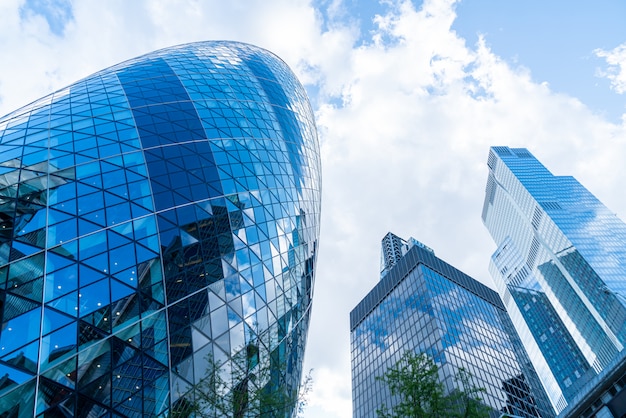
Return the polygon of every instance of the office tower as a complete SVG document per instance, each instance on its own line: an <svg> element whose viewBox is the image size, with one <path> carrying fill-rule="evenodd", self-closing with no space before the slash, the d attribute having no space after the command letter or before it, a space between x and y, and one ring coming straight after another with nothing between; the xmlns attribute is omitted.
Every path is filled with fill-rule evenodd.
<svg viewBox="0 0 626 418"><path fill-rule="evenodd" d="M263 364L271 368L273 380L253 382L265 390L284 388L291 393L298 388L309 320L317 244L320 203L320 162L314 119L304 90L286 64L269 52L253 46L230 42L201 42L159 50L96 73L0 119L0 416L22 417L43 416L181 416L198 402L194 389L206 375L209 363L227 370L238 356L247 357L250 375ZM237 390L254 385L251 381L232 382Z"/></svg>
<svg viewBox="0 0 626 418"><path fill-rule="evenodd" d="M528 150L492 146L488 159L489 172L482 218L498 247L491 259L490 270L510 314L555 409L564 416L594 416L624 385L619 383L604 395L598 388L622 377L618 372L624 359L623 347L626 342L626 299L626 225L571 176L553 176ZM614 403L606 407L615 415L618 409ZM583 414L585 404L592 407ZM599 405L590 405L602 397Z"/></svg>
<svg viewBox="0 0 626 418"><path fill-rule="evenodd" d="M434 252L431 248L426 246L422 243L410 237L408 241L401 238L390 232L388 232L383 238L381 244L381 259L380 263L381 277L387 274L388 271L395 265L398 260L400 260L413 245L417 245L429 251Z"/></svg>
<svg viewBox="0 0 626 418"><path fill-rule="evenodd" d="M380 264L381 276L385 275L398 260L405 254L408 249L408 243L401 238L390 232L388 232L383 238L381 244L381 260Z"/></svg>
<svg viewBox="0 0 626 418"><path fill-rule="evenodd" d="M350 313L353 417L377 417L376 410L382 406L392 407L398 400L391 396L389 388L379 378L407 352L424 353L433 359L439 368L439 376L448 394L458 386L456 378L460 367L471 373L474 386L486 389L482 396L483 403L491 409L493 417L504 413L522 417L553 417L549 403L533 370L499 296L493 291L435 256L433 250L410 238L403 256L390 266L388 272ZM382 241L384 253L389 239L403 240L389 233Z"/></svg>

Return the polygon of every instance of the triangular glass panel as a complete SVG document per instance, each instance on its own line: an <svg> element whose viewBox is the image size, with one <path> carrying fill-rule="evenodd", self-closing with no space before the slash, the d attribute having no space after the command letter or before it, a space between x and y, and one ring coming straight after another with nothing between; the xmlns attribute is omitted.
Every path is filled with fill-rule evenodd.
<svg viewBox="0 0 626 418"><path fill-rule="evenodd" d="M107 208L111 207L118 204L127 202L128 198L123 198L113 194L106 192L104 193L105 197L105 203Z"/></svg>
<svg viewBox="0 0 626 418"><path fill-rule="evenodd" d="M77 350L77 326L76 322L71 322L70 324L51 333L43 337L42 341L41 362L43 368L47 368L55 364L66 361L66 359L71 359L74 364L76 360L74 355ZM72 367L71 363L68 367Z"/></svg>
<svg viewBox="0 0 626 418"><path fill-rule="evenodd" d="M181 240L183 247L189 246L190 245L197 244L199 241L191 235L182 229L179 230Z"/></svg>
<svg viewBox="0 0 626 418"><path fill-rule="evenodd" d="M70 198L64 195L56 195L54 190L50 190L50 202L54 202L58 198L60 198L62 202L51 205L51 209L48 215L56 216L54 210L55 208L57 212L65 214L70 214L75 216L77 212L76 204L76 200L74 197ZM58 219L53 217L54 218L49 219L48 224L50 226L63 221L62 217L59 215ZM74 190L65 190L70 195L75 196Z"/></svg>
<svg viewBox="0 0 626 418"><path fill-rule="evenodd" d="M155 309L159 309L164 306L165 301L165 297L162 283L151 284L151 278L141 281L141 288L144 301L156 307Z"/></svg>
<svg viewBox="0 0 626 418"><path fill-rule="evenodd" d="M133 143L128 142L120 144L120 146L122 153L131 152L136 150L139 148L139 144L136 145L138 146L134 146Z"/></svg>
<svg viewBox="0 0 626 418"><path fill-rule="evenodd" d="M241 293L244 293L249 291L252 289L252 285L248 281L244 279L243 275L240 275L240 285Z"/></svg>
<svg viewBox="0 0 626 418"><path fill-rule="evenodd" d="M110 412L108 412L99 404L103 404L107 406L111 405L111 373L106 373L106 374L92 378L90 376L83 379L79 380L79 385L81 386L80 393L88 396L83 396L79 395L79 402L81 406L81 412L89 411L90 415L101 417L111 417Z"/></svg>
<svg viewBox="0 0 626 418"><path fill-rule="evenodd" d="M143 216L152 214L153 210L149 209L145 209L145 208L134 203L131 203L131 213L133 218L138 218ZM150 199L146 199L144 204L148 204L151 208L151 201ZM140 201L139 203L144 203Z"/></svg>
<svg viewBox="0 0 626 418"><path fill-rule="evenodd" d="M0 359L1 361L10 365L10 366L22 371L34 374L37 373L39 350L39 339L33 342L16 350L11 353L5 353L5 350L1 351L3 355Z"/></svg>
<svg viewBox="0 0 626 418"><path fill-rule="evenodd" d="M117 230L109 229L107 232L107 247L110 249L116 248L130 243L132 240L116 231L120 229L116 228Z"/></svg>
<svg viewBox="0 0 626 418"><path fill-rule="evenodd" d="M208 292L209 300L209 306L211 311L212 311L224 305L225 303L218 295L211 291Z"/></svg>
<svg viewBox="0 0 626 418"><path fill-rule="evenodd" d="M136 289L128 286L118 281L118 280L113 279L110 280L111 292L111 298L112 302L114 302L122 299L135 293Z"/></svg>
<svg viewBox="0 0 626 418"><path fill-rule="evenodd" d="M222 259L222 264L223 276L226 277L237 274L237 269L230 264L232 263L230 263L223 258Z"/></svg>
<svg viewBox="0 0 626 418"><path fill-rule="evenodd" d="M64 362L41 374L42 377L45 377L57 383L62 383L64 387L57 388L59 392L63 390L74 389L75 385L76 371L76 357L72 357ZM50 366L46 363L46 370ZM42 364L42 371L44 366ZM40 382L42 379L40 376Z"/></svg>
<svg viewBox="0 0 626 418"><path fill-rule="evenodd" d="M101 188L95 187L93 185L82 182L77 182L77 193L79 196L83 196L88 195L92 193L99 192Z"/></svg>
<svg viewBox="0 0 626 418"><path fill-rule="evenodd" d="M49 251L53 252L67 259L75 260L78 249L78 241L75 240L52 248Z"/></svg>
<svg viewBox="0 0 626 418"><path fill-rule="evenodd" d="M45 207L37 205L28 204L28 213L31 215L20 218L27 223L18 231L15 231L16 236L22 235L30 232L44 228L46 225L46 212Z"/></svg>
<svg viewBox="0 0 626 418"><path fill-rule="evenodd" d="M266 304L265 295L265 290L263 287L259 287L254 290L256 290L255 295L255 302L257 306L261 306L265 304Z"/></svg>
<svg viewBox="0 0 626 418"><path fill-rule="evenodd" d="M44 308L44 313L42 330L42 334L45 335L63 327L71 322L75 321L75 318L66 315L56 310L49 307Z"/></svg>
<svg viewBox="0 0 626 418"><path fill-rule="evenodd" d="M15 384L19 385L26 382L33 377L30 373L26 373L23 369L16 368L11 365L0 362L0 372L4 378L3 383L7 384L0 389L0 396L5 400L4 396L7 396L3 393L4 389L13 388Z"/></svg>
<svg viewBox="0 0 626 418"><path fill-rule="evenodd" d="M98 152L97 148L92 148L90 149L83 150L81 151L76 153L77 157L79 156L86 157L85 160L97 159L99 155L98 156Z"/></svg>
<svg viewBox="0 0 626 418"><path fill-rule="evenodd" d="M68 266L75 263L75 260L69 259L58 254L54 252L48 252L46 260L46 271L49 272L55 271Z"/></svg>
<svg viewBox="0 0 626 418"><path fill-rule="evenodd" d="M41 278L24 283L20 284L15 283L12 288L6 289L13 294L21 296L37 303L41 303L43 296L43 276Z"/></svg>
<svg viewBox="0 0 626 418"><path fill-rule="evenodd" d="M77 316L78 314L78 292L74 291L47 303L46 306L49 306L63 312L68 315Z"/></svg>
<svg viewBox="0 0 626 418"><path fill-rule="evenodd" d="M136 172L137 168L137 167L133 166L131 167L127 167L125 171L126 175L126 180L129 184L134 182L137 181L146 180L146 176L143 172L138 173Z"/></svg>
<svg viewBox="0 0 626 418"><path fill-rule="evenodd" d="M12 261L28 256L32 255L42 250L45 246L45 230L41 230L39 231L33 232L14 239L12 243L11 260Z"/></svg>
<svg viewBox="0 0 626 418"><path fill-rule="evenodd" d="M48 247L54 246L70 240L76 238L77 234L77 224L75 219L70 219L52 226L49 226L48 230L47 243Z"/></svg>
<svg viewBox="0 0 626 418"><path fill-rule="evenodd" d="M79 236L84 236L101 229L106 226L106 216L104 210L100 209L89 213L83 214L81 216L78 220L78 228Z"/></svg>
<svg viewBox="0 0 626 418"><path fill-rule="evenodd" d="M109 279L104 279L86 286L82 286L79 290L79 316L86 316L104 307L108 306L111 301L110 299L109 286Z"/></svg>
<svg viewBox="0 0 626 418"><path fill-rule="evenodd" d="M114 336L109 339L108 343L110 346L111 358L111 362L112 368L117 368L131 359L139 355L137 349L128 344L123 340ZM115 315L115 311L113 314Z"/></svg>
<svg viewBox="0 0 626 418"><path fill-rule="evenodd" d="M89 344L106 338L111 331L111 327L112 319L110 306L106 306L88 315L81 318L82 319L79 323L79 344L82 345Z"/></svg>
<svg viewBox="0 0 626 418"><path fill-rule="evenodd" d="M192 341L194 349L195 350L197 350L203 347L207 344L211 342L211 340L196 328L193 327L191 328L192 332Z"/></svg>
<svg viewBox="0 0 626 418"><path fill-rule="evenodd" d="M230 339L230 335L228 331L225 332L225 333L218 337L214 339L215 344L214 345L218 348L227 353L231 353Z"/></svg>
<svg viewBox="0 0 626 418"><path fill-rule="evenodd" d="M123 185L107 188L107 192L115 195L122 199L127 200L128 200L128 187L126 183L122 184Z"/></svg>
<svg viewBox="0 0 626 418"><path fill-rule="evenodd" d="M85 260L82 260L82 264L86 265L92 268L97 271L108 274L109 270L108 261L108 255L109 254L105 253L100 254ZM82 279L81 281L81 287L82 285Z"/></svg>
<svg viewBox="0 0 626 418"><path fill-rule="evenodd" d="M21 298L9 294L6 296L4 316L4 328L0 337L0 344L3 352L7 353L26 345L38 338L35 334L39 334L39 331L34 329L31 324L41 320L41 309L32 309L39 306Z"/></svg>
<svg viewBox="0 0 626 418"><path fill-rule="evenodd" d="M89 266L84 264L80 264L79 267L80 287L85 286L96 281L106 277L106 273L99 270L94 269Z"/></svg>
<svg viewBox="0 0 626 418"><path fill-rule="evenodd" d="M135 246L136 255L138 264L150 260L157 258L160 255L154 251L149 249L143 246L147 244L151 244L154 237L150 237L138 242L144 245L139 245ZM153 243L156 244L156 242Z"/></svg>

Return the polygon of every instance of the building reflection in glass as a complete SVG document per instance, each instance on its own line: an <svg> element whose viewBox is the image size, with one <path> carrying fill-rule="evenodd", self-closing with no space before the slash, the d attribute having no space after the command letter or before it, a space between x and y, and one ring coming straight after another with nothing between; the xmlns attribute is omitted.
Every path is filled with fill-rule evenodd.
<svg viewBox="0 0 626 418"><path fill-rule="evenodd" d="M594 403L583 399L590 396L599 399L601 394L592 395L594 388L616 369L626 356L623 349L626 342L626 308L624 272L626 268L626 225L573 177L552 175L526 148L491 147L488 160L489 173L483 210L483 220L498 247L491 260L490 271L527 349L555 410L566 415L580 402Z"/></svg>
<svg viewBox="0 0 626 418"><path fill-rule="evenodd" d="M482 398L483 403L490 407L494 416L505 412L524 417L553 417L549 403L500 299L495 292L436 257L430 248L422 245L411 245L410 241L403 255L391 266L387 266L381 280L351 313L351 334L353 401L353 416L358 417L374 417L382 404L393 405L394 400L385 384L377 379L407 351L430 355L440 368L440 378L448 392L453 391L457 385L455 377L461 367L470 373L476 387L486 388Z"/></svg>

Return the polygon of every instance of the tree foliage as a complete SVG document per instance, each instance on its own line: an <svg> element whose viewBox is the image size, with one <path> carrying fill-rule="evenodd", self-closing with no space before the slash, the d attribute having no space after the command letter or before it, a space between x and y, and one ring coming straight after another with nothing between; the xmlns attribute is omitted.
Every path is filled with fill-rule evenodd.
<svg viewBox="0 0 626 418"><path fill-rule="evenodd" d="M456 377L457 389L449 394L445 394L444 386L439 380L439 369L432 359L424 353L418 354L407 352L394 366L390 367L384 375L378 378L387 384L392 394L399 398L399 402L390 409L384 404L377 412L379 418L428 418L432 417L451 418L478 418L489 417L490 409L481 402L480 394L486 389L476 387L472 382L472 375L464 369L460 369Z"/></svg>
<svg viewBox="0 0 626 418"><path fill-rule="evenodd" d="M490 409L482 401L481 394L486 391L484 388L476 386L472 381L472 376L465 368L460 368L456 376L456 380L458 389L448 396L454 405L456 405L456 410L452 416L463 418L472 418L489 417Z"/></svg>
<svg viewBox="0 0 626 418"><path fill-rule="evenodd" d="M208 366L204 378L197 384L193 393L193 400L189 400L190 396L180 399L172 415L178 418L196 417L201 418L262 418L291 417L293 411L300 417L306 405L306 397L311 388L312 380L310 371L303 379L298 390L293 390L284 383L285 369L282 362L260 361L258 350L253 344L241 351L229 362L215 361L211 355L207 357Z"/></svg>

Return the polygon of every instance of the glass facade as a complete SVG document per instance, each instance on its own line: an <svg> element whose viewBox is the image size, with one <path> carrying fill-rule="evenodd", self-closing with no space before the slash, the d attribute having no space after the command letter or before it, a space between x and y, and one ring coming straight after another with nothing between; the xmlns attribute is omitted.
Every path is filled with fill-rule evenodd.
<svg viewBox="0 0 626 418"><path fill-rule="evenodd" d="M503 147L491 147L488 160L489 173L482 218L498 247L491 260L490 271L503 298L556 411L560 412L575 403L584 387L596 377L615 367L615 361L624 355L623 349L626 342L626 244L626 225L612 213L575 179L569 176L553 176L528 150Z"/></svg>
<svg viewBox="0 0 626 418"><path fill-rule="evenodd" d="M376 410L384 404L390 408L396 403L386 384L378 379L408 351L427 354L439 365L440 377L448 393L457 387L456 376L461 366L472 375L472 383L477 387L485 389L481 399L491 410L491 417L498 417L504 413L522 417L553 417L550 405L501 301L496 292L483 285L436 257L430 249L410 239L408 250L396 262L350 314L351 344L353 417L377 417Z"/></svg>
<svg viewBox="0 0 626 418"><path fill-rule="evenodd" d="M274 371L271 382L254 382L259 387L281 386L292 392L298 389L310 313L320 214L320 158L313 115L304 90L286 64L268 51L245 44L229 42L202 42L163 49L106 69L37 101L0 119L0 382L0 417L56 416L168 416L194 402L194 389L205 376L210 358L227 370L237 353L255 352L257 366L267 365Z"/></svg>

